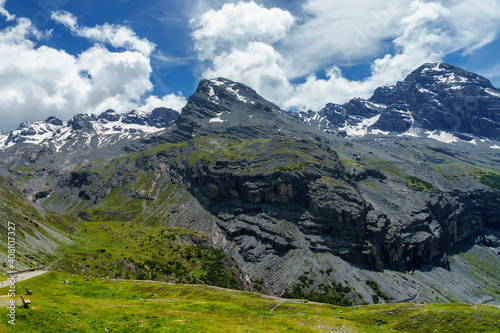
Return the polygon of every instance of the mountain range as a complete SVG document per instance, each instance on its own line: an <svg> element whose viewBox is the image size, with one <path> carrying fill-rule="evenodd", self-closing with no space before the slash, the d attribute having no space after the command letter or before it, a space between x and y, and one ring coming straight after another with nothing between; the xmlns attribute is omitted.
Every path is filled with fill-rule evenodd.
<svg viewBox="0 0 500 333"><path fill-rule="evenodd" d="M344 105L330 104L318 112L288 113L260 96L248 86L222 78L202 81L180 114L168 109L157 109L149 113L134 111L121 115L109 110L99 116L77 115L67 123L52 117L43 122L25 123L0 137L0 165L3 175L19 188L25 197L45 210L67 214L77 221L128 221L142 225L180 227L204 232L214 248L224 251L237 263L244 288L280 295L304 297L337 288L353 303L374 302L373 280L383 293L385 301L434 301L500 302L500 283L496 277L500 272L500 92L486 78L443 63L423 65L394 86L378 88L369 100L355 99ZM170 278L159 267L154 275L164 279Z"/></svg>
<svg viewBox="0 0 500 333"><path fill-rule="evenodd" d="M442 63L424 64L413 72L403 81L391 86L378 88L369 100L357 98L343 105L329 104L318 112L299 113L299 117L310 125L331 133L350 136L360 136L368 134L398 134L431 138L450 143L459 140L473 142L488 139L498 140L500 136L500 123L499 106L500 90L494 88L487 79L459 68Z"/></svg>

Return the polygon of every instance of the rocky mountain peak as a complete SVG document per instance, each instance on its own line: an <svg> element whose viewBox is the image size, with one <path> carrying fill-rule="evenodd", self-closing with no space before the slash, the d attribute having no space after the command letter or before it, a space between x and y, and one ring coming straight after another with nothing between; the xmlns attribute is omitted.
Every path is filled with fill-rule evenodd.
<svg viewBox="0 0 500 333"><path fill-rule="evenodd" d="M92 122L91 124L92 119L91 117L85 114L76 114L68 123L72 128L74 130L91 130L92 128Z"/></svg>
<svg viewBox="0 0 500 333"><path fill-rule="evenodd" d="M417 90L421 93L432 92L438 93L444 90L460 90L466 88L495 89L492 85L490 81L483 77L454 66L443 63L428 63L421 66L410 74L402 81L393 86L381 87L376 90L373 96L370 100L374 102L390 104L394 103L399 98L401 98L401 93L408 93L412 90Z"/></svg>
<svg viewBox="0 0 500 333"><path fill-rule="evenodd" d="M223 78L218 78L210 80L202 80L194 94L190 96L188 102L178 119L176 128L169 132L165 133L165 140L177 142L205 135L225 133L235 135L241 138L273 137L280 136L293 130L297 123L294 117L259 95L251 87Z"/></svg>
<svg viewBox="0 0 500 333"><path fill-rule="evenodd" d="M377 88L370 99L366 100L356 98L343 105L329 104L313 119L305 113L300 115L303 121L326 131L351 136L361 136L369 134L386 135L391 133L434 138L449 143L460 140L474 142L475 139L500 139L500 90L493 87L490 81L481 76L444 63L429 63L421 66L395 85Z"/></svg>
<svg viewBox="0 0 500 333"><path fill-rule="evenodd" d="M172 109L163 107L160 107L153 110L148 118L148 123L150 126L154 126L158 128L163 128L167 127L170 123L176 120L179 116L179 112L176 111Z"/></svg>
<svg viewBox="0 0 500 333"><path fill-rule="evenodd" d="M303 125L294 113L284 111L280 107L265 99L254 90L246 85L223 78L216 78L209 80L202 80L194 94L189 97L187 105L183 109L174 127L162 134L163 139L170 142L179 142L202 136L217 134L230 134L242 139L267 139L281 137L296 139L309 139L316 138L320 133Z"/></svg>
<svg viewBox="0 0 500 333"><path fill-rule="evenodd" d="M440 63L428 63L421 66L406 77L405 81L423 84L449 85L453 86L458 83L478 84L488 88L493 88L490 81L483 77L460 68L442 62Z"/></svg>
<svg viewBox="0 0 500 333"><path fill-rule="evenodd" d="M144 112L136 110L131 110L123 115L123 117L120 122L127 124L146 125L147 123L148 114Z"/></svg>
<svg viewBox="0 0 500 333"><path fill-rule="evenodd" d="M69 151L92 147L101 149L106 146L112 146L121 142L125 144L131 140L138 139L166 128L178 117L179 113L169 108L158 108L150 112L145 112L134 110L119 115L115 110L109 109L99 115L76 114L67 123L52 116L43 121L25 122L20 125L17 130L1 132L0 137L0 150L8 149L20 143L39 145L52 148L57 152L64 151L66 146Z"/></svg>
<svg viewBox="0 0 500 333"><path fill-rule="evenodd" d="M264 99L257 94L255 90L243 84L219 77L211 80L204 80L200 82L197 92L203 93L209 96L213 101L228 100L234 102L248 103L255 104L257 99L259 101Z"/></svg>
<svg viewBox="0 0 500 333"><path fill-rule="evenodd" d="M100 115L98 117L99 120L103 123L118 121L120 119L120 115L114 110L110 109L108 109Z"/></svg>
<svg viewBox="0 0 500 333"><path fill-rule="evenodd" d="M57 126L63 126L63 121L53 116L49 116L45 121L45 123L50 124Z"/></svg>

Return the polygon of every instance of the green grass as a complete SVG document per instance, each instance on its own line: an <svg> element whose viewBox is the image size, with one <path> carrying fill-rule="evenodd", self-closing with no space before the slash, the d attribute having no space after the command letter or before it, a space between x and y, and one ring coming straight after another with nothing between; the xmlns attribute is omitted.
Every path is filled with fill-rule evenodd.
<svg viewBox="0 0 500 333"><path fill-rule="evenodd" d="M500 190L500 173L488 172L486 172L479 175L479 179L482 184L498 190Z"/></svg>
<svg viewBox="0 0 500 333"><path fill-rule="evenodd" d="M324 176L320 179L324 182L336 189L341 190L349 190L350 185L345 182L341 181L342 180L337 180L331 177Z"/></svg>
<svg viewBox="0 0 500 333"><path fill-rule="evenodd" d="M408 187L414 190L419 192L423 192L430 191L436 188L435 186L425 181L413 176L408 176L406 179L406 183Z"/></svg>
<svg viewBox="0 0 500 333"><path fill-rule="evenodd" d="M11 327L7 322L7 308L0 308L0 331L25 332L106 332L167 332L349 332L497 332L500 319L500 309L485 305L451 304L388 304L371 306L341 307L287 300L278 301L253 293L228 290L199 285L171 285L157 282L89 279L64 273L51 272L17 284L18 291L27 286L33 290L30 309L16 308L16 326ZM5 295L8 288L3 288L0 292Z"/></svg>
<svg viewBox="0 0 500 333"><path fill-rule="evenodd" d="M157 280L186 283L202 283L224 287L239 288L241 284L235 279L236 269L233 273L232 267L224 265L222 261L230 263L231 259L221 251L208 247L209 241L203 233L185 229L178 228L143 226L135 223L126 222L82 222L74 232L75 245L61 247L61 258L53 268L81 275L130 279Z"/></svg>
<svg viewBox="0 0 500 333"><path fill-rule="evenodd" d="M381 171L382 173L391 175L392 176L400 177L404 177L406 174L400 169L396 166L396 162L388 161L373 161L368 163L372 165Z"/></svg>
<svg viewBox="0 0 500 333"><path fill-rule="evenodd" d="M436 189L434 185L423 180L417 177L409 175L399 168L395 162L387 161L374 161L369 163L378 169L385 174L402 179L406 182L406 186L411 189L420 192L425 192L430 191Z"/></svg>
<svg viewBox="0 0 500 333"><path fill-rule="evenodd" d="M442 174L444 178L445 178L451 181L460 181L461 178L468 177L471 179L479 180L479 182L494 189L500 190L500 172L496 169L490 169L482 167L477 167L468 165L461 163L456 162L434 166L433 168Z"/></svg>
<svg viewBox="0 0 500 333"><path fill-rule="evenodd" d="M372 280L367 280L366 283L375 293L372 297L374 304L378 304L380 299L381 298L385 300L387 303L390 299L390 297L380 290L379 287L378 283Z"/></svg>

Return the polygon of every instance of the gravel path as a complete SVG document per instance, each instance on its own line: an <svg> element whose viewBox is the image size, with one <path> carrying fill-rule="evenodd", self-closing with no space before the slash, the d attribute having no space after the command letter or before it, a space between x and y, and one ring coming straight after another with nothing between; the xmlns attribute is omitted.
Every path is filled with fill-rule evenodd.
<svg viewBox="0 0 500 333"><path fill-rule="evenodd" d="M22 281L27 280L36 276L46 273L46 271L40 270L39 271L35 271L23 273L16 275L16 283ZM0 296L0 307L5 307L9 306L9 295L4 295ZM17 300L19 298L18 294L25 294L25 290L16 290L15 292L16 294L16 303L19 304L20 300ZM10 279L5 281L0 282L0 288L2 288L6 287L10 285Z"/></svg>
<svg viewBox="0 0 500 333"><path fill-rule="evenodd" d="M23 281L42 274L46 273L46 271L40 270L36 271L35 271L23 273L16 275L16 282ZM10 285L10 279L5 281L0 282L0 288L3 288L9 285Z"/></svg>

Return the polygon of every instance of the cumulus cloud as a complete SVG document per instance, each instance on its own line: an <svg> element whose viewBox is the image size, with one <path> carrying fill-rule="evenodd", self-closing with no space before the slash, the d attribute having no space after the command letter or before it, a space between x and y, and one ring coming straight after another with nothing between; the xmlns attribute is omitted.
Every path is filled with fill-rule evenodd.
<svg viewBox="0 0 500 333"><path fill-rule="evenodd" d="M159 107L165 107L170 108L179 112L180 113L182 109L187 103L186 99L180 91L176 94L173 93L160 98L156 96L151 96L146 99L145 103L142 107L143 110L152 110Z"/></svg>
<svg viewBox="0 0 500 333"><path fill-rule="evenodd" d="M202 75L207 78L221 76L251 85L261 94L288 109L319 109L329 102L343 103L354 97L369 97L378 86L393 84L424 63L438 61L448 54L458 51L472 52L494 40L500 31L500 3L495 0L484 0L480 4L473 0L451 0L431 1L409 0L354 0L349 2L338 0L309 0L304 3L296 19L282 19L289 16L288 12L273 17L280 11L275 8L268 9L251 2L224 6L218 11L210 10L199 19L192 22L195 47L201 60L209 60L208 66ZM365 63L372 58L371 75L364 80L354 81L345 78L338 67L344 65ZM266 27L274 21L278 22L276 31L251 33L251 24L247 26L232 19L236 12L240 22L253 22L255 16L248 8L258 8L262 26ZM324 69L325 78L318 78L315 73ZM246 28L250 38L240 38Z"/></svg>
<svg viewBox="0 0 500 333"><path fill-rule="evenodd" d="M97 25L94 27L80 27L75 16L65 11L52 12L51 18L69 28L74 35L86 38L92 41L102 43L106 43L116 48L124 48L128 50L137 51L148 57L149 57L155 48L156 45L146 39L142 39L137 36L134 31L129 28L124 26L111 24Z"/></svg>
<svg viewBox="0 0 500 333"><path fill-rule="evenodd" d="M293 27L292 31L284 42L283 52L288 55L287 73L293 78L300 77L332 65L348 65L357 63L379 55L385 46L383 41L397 37L400 28L399 21L404 16L411 0L352 0L348 1L338 0L310 0L303 3L300 23Z"/></svg>
<svg viewBox="0 0 500 333"><path fill-rule="evenodd" d="M2 129L16 128L23 120L42 120L52 115L66 120L76 113L100 113L111 107L120 113L133 109L141 109L150 112L152 107L165 106L179 110L185 98L181 95L171 94L163 97L147 96L153 88L150 78L152 71L148 52L141 52L134 47L121 52L111 52L102 44L98 43L77 55L73 55L61 50L38 44L39 40L48 35L36 29L29 19L19 17L15 24L0 31L0 94ZM71 28L71 15L59 17Z"/></svg>
<svg viewBox="0 0 500 333"><path fill-rule="evenodd" d="M79 76L79 70L76 58L63 51L57 50L43 46L36 48L35 43L28 38L41 34L28 19L18 19L16 25L0 31L0 57L2 61L0 65L0 98L2 105L2 122L4 126L14 127L22 121L30 118L31 113L40 113L48 116L48 111L53 111L55 116L61 116L64 110L83 103L84 97L90 88L89 82Z"/></svg>
<svg viewBox="0 0 500 333"><path fill-rule="evenodd" d="M6 0L0 0L0 15L4 16L5 17L7 21L12 21L15 19L15 15L10 14L5 8L5 6Z"/></svg>
<svg viewBox="0 0 500 333"><path fill-rule="evenodd" d="M256 41L271 44L285 37L287 31L293 23L294 19L289 12L276 8L267 9L253 1L246 3L241 2L237 4L225 4L219 11L210 10L204 14L199 20L191 20L191 25L193 30L192 36L195 42L195 48L202 60L210 59L220 53L229 51L235 48L246 47L246 44Z"/></svg>

